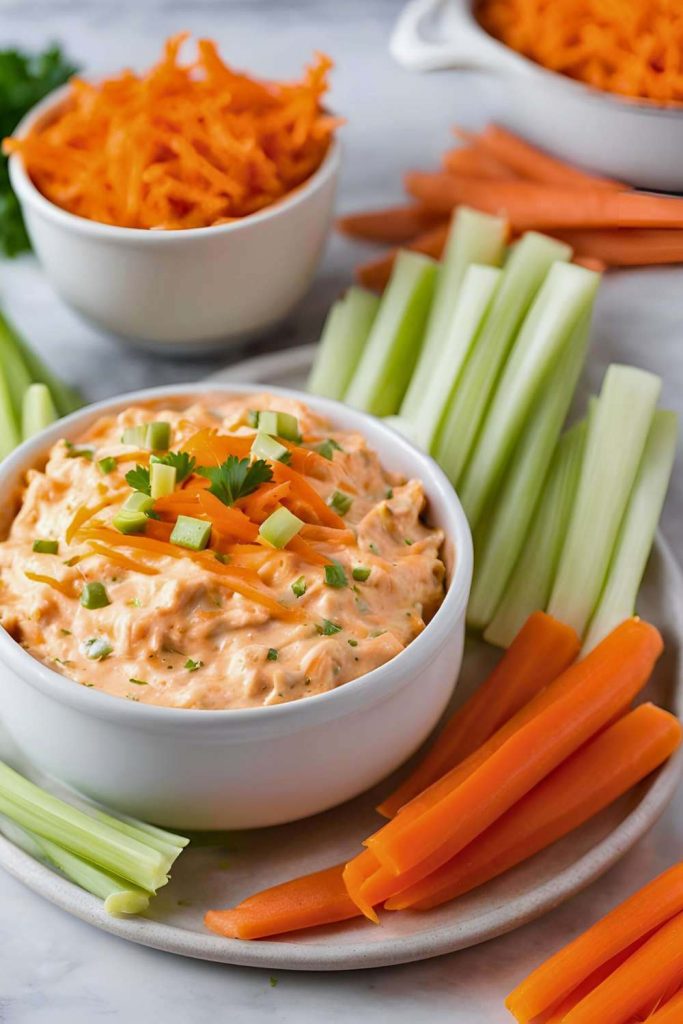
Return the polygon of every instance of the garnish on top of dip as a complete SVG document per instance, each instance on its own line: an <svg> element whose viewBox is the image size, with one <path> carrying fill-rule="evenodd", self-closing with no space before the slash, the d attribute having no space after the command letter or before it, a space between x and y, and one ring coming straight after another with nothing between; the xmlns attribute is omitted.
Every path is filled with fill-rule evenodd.
<svg viewBox="0 0 683 1024"><path fill-rule="evenodd" d="M33 656L75 681L132 700L174 707L216 709L272 705L328 691L390 660L417 636L443 600L445 567L439 556L444 534L421 521L425 500L422 484L387 472L359 433L336 431L300 402L262 394L196 402L183 409L136 406L98 420L77 442L60 441L52 448L44 471L28 471L21 506L0 549L0 622Z"/></svg>

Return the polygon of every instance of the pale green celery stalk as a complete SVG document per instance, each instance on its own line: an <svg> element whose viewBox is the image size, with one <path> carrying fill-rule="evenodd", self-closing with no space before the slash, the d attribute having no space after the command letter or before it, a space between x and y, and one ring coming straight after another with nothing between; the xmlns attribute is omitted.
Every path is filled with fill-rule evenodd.
<svg viewBox="0 0 683 1024"><path fill-rule="evenodd" d="M91 814L100 821L122 832L123 834L142 841L147 845L156 850L175 859L189 843L189 839L126 816L105 812L96 806L89 807L85 813Z"/></svg>
<svg viewBox="0 0 683 1024"><path fill-rule="evenodd" d="M595 414L591 419L580 480L556 577L547 610L551 615L573 627L581 637L594 611L603 586L621 522L632 490L661 389L661 378L633 367L612 364L607 370Z"/></svg>
<svg viewBox="0 0 683 1024"><path fill-rule="evenodd" d="M533 299L553 263L568 260L571 254L570 247L534 232L528 232L515 247L507 262L488 313L464 367L447 413L440 427L432 452L453 483L457 485L474 445L495 387L513 341Z"/></svg>
<svg viewBox="0 0 683 1024"><path fill-rule="evenodd" d="M468 268L473 264L499 266L503 258L507 233L506 220L466 207L460 207L453 216L448 238L442 259L441 268L427 325L424 342L417 365L401 407L400 414L418 423L424 408L424 393L433 380L437 365L442 365L441 356L457 306Z"/></svg>
<svg viewBox="0 0 683 1024"><path fill-rule="evenodd" d="M659 410L655 413L609 569L606 583L591 621L585 638L584 651L590 650L618 625L634 613L638 593L667 491L675 457L678 426L676 414L669 411Z"/></svg>
<svg viewBox="0 0 683 1024"><path fill-rule="evenodd" d="M590 324L590 309L577 324L531 414L512 457L501 487L495 494L492 506L475 535L475 569L467 616L469 628L481 630L490 623L502 598L518 557L522 549L536 508L542 493L561 430L569 409L586 355Z"/></svg>
<svg viewBox="0 0 683 1024"><path fill-rule="evenodd" d="M308 380L307 389L312 393L335 399L342 399L350 383L361 356L380 304L380 299L374 293L353 285L343 298L334 303L328 314L316 353L315 361Z"/></svg>
<svg viewBox="0 0 683 1024"><path fill-rule="evenodd" d="M50 371L40 358L33 352L0 311L0 364L2 364L5 354L9 352L13 352L20 357L30 382L42 382L48 386L59 414L63 416L81 407L82 402L77 392L64 383Z"/></svg>
<svg viewBox="0 0 683 1024"><path fill-rule="evenodd" d="M510 645L529 616L535 611L545 609L559 560L580 473L588 425L583 420L560 437L543 490L521 552L506 586L504 595L490 623L484 633L484 639L489 643L505 648Z"/></svg>
<svg viewBox="0 0 683 1024"><path fill-rule="evenodd" d="M57 419L58 415L48 387L42 383L32 383L26 390L23 397L22 414L22 434L24 441L43 430Z"/></svg>
<svg viewBox="0 0 683 1024"><path fill-rule="evenodd" d="M410 420L413 424L416 443L426 450L430 450L440 422L456 387L458 378L492 298L502 273L500 269L487 266L471 265L466 273L452 317L442 339L442 344L429 378L424 382L420 405ZM401 411L402 417L405 406L405 401Z"/></svg>
<svg viewBox="0 0 683 1024"><path fill-rule="evenodd" d="M21 826L108 871L132 882L143 889L154 891L166 883L168 872L175 858L154 849L145 842L142 834L138 840L124 835L121 830L91 816L60 800L31 783L0 761L0 812Z"/></svg>
<svg viewBox="0 0 683 1024"><path fill-rule="evenodd" d="M16 424L20 429L22 422L22 415L24 396L33 379L19 349L15 344L13 334L6 330L0 313L0 365L6 378L13 415Z"/></svg>
<svg viewBox="0 0 683 1024"><path fill-rule="evenodd" d="M566 348L573 331L591 309L600 280L599 274L574 264L556 263L550 270L537 294L517 336L494 393L490 406L459 485L459 496L472 530L477 528L488 501L496 492L519 437L539 395L553 386L553 379L562 375L562 350Z"/></svg>
<svg viewBox="0 0 683 1024"><path fill-rule="evenodd" d="M15 416L10 387L4 364L0 361L0 459L5 458L22 441L18 422Z"/></svg>
<svg viewBox="0 0 683 1024"><path fill-rule="evenodd" d="M389 416L397 412L409 383L418 357L438 272L438 263L427 256L404 250L399 253L362 355L344 399L348 404L379 416Z"/></svg>

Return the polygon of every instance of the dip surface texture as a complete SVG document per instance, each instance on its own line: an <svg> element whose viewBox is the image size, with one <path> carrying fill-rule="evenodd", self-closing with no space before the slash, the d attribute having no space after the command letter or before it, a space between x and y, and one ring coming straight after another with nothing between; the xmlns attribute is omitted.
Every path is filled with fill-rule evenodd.
<svg viewBox="0 0 683 1024"><path fill-rule="evenodd" d="M422 522L425 500L422 483L388 473L360 434L337 431L301 403L264 394L228 398L221 396L172 408L138 406L99 420L76 442L55 444L43 471L29 470L16 516L0 549L0 623L33 656L75 682L130 700L174 707L200 709L250 708L277 704L328 691L389 661L419 634L443 600L445 568L440 556L444 534ZM207 490L212 480L194 471L150 508L152 515L135 534L123 534L113 523L136 486L144 490L146 470L166 450L152 454L139 444L121 443L124 429L154 422L170 425L169 451L194 457L194 469L219 467L226 458L256 460L250 449L256 435L254 411L275 410L296 416L299 440L276 439L287 451L284 462L266 458L260 465L271 478L229 504ZM259 524L283 507L305 523L283 549L274 548L259 536ZM211 524L208 547L194 552L171 542L170 535L180 514Z"/></svg>

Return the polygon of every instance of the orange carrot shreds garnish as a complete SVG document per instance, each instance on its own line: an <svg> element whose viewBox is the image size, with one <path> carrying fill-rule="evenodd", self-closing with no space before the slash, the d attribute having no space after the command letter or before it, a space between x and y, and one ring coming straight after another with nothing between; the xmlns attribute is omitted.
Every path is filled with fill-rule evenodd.
<svg viewBox="0 0 683 1024"><path fill-rule="evenodd" d="M220 911L208 911L204 918L205 926L221 935L245 940L262 938L322 925L343 921L358 915L358 910L348 896L342 878L343 865L336 866L297 878L262 891L248 898L232 909Z"/></svg>
<svg viewBox="0 0 683 1024"><path fill-rule="evenodd" d="M515 231L575 228L683 228L683 199L628 191L619 191L602 187L582 188L541 184L528 181L486 181L445 172L428 173L415 171L406 175L405 182L408 193L436 211L447 213L462 203L487 212L506 216Z"/></svg>
<svg viewBox="0 0 683 1024"><path fill-rule="evenodd" d="M457 897L485 883L539 852L580 826L620 797L667 760L681 743L681 725L673 715L651 704L643 704L597 736L561 765L465 849L437 871L391 898L384 906L391 910L432 908ZM377 899L373 891L361 890L366 899Z"/></svg>
<svg viewBox="0 0 683 1024"><path fill-rule="evenodd" d="M544 962L513 990L507 998L506 1006L519 1022L524 1024L543 1014L570 993L597 969L625 950L683 912L683 861L666 871L628 898L576 939Z"/></svg>
<svg viewBox="0 0 683 1024"><path fill-rule="evenodd" d="M286 549L296 554L301 558L311 564L324 566L332 564L330 559L319 552L310 544L300 536L295 536L286 544Z"/></svg>
<svg viewBox="0 0 683 1024"><path fill-rule="evenodd" d="M274 509L289 493L291 485L288 480L278 484L267 484L263 485L249 496L238 501L237 505L252 522L261 524Z"/></svg>
<svg viewBox="0 0 683 1024"><path fill-rule="evenodd" d="M418 235L435 226L441 219L439 215L417 204L413 204L341 216L336 223L337 229L342 233L358 239L395 245L409 242Z"/></svg>
<svg viewBox="0 0 683 1024"><path fill-rule="evenodd" d="M281 462L273 462L272 467L274 480L278 483L289 482L291 486L290 497L285 502L296 513L295 503L298 499L309 509L318 524L340 529L345 529L346 525L343 519L327 505L319 493L305 480L303 476L292 467Z"/></svg>
<svg viewBox="0 0 683 1024"><path fill-rule="evenodd" d="M176 517L181 514L194 515L199 511L199 498L198 494L187 493L184 491L176 491L171 494L154 500L154 512L165 515Z"/></svg>
<svg viewBox="0 0 683 1024"><path fill-rule="evenodd" d="M647 681L663 648L662 638L656 628L641 620L634 618L625 621L582 659L569 668L555 681L550 702L516 731L460 784L451 784L434 804L421 812L411 805L366 841L381 863L399 875L428 862L428 873L435 870L471 842L584 743L590 739L626 708ZM550 687L538 697L547 697Z"/></svg>
<svg viewBox="0 0 683 1024"><path fill-rule="evenodd" d="M145 464L149 462L151 453L149 450L140 450L138 451L126 452L118 454L114 457L117 463L119 464L133 461Z"/></svg>
<svg viewBox="0 0 683 1024"><path fill-rule="evenodd" d="M678 5L667 0L631 0L627 3L606 3L601 0L498 0L479 0L477 17L487 32L508 46L541 65L600 89L623 95L648 99L662 103L677 103L683 101L680 55L683 44L683 26Z"/></svg>
<svg viewBox="0 0 683 1024"><path fill-rule="evenodd" d="M226 506L214 495L207 490L203 490L198 494L199 506L206 517L222 531L229 535L234 539L249 542L256 540L258 533L258 528L239 508Z"/></svg>
<svg viewBox="0 0 683 1024"><path fill-rule="evenodd" d="M5 139L5 153L20 153L34 183L49 200L76 215L108 224L143 229L179 229L209 226L242 218L281 199L308 179L321 164L339 121L326 114L320 104L328 88L329 58L319 54L298 83L259 81L224 64L212 40L199 40L197 60L182 65L178 53L187 36L183 33L168 40L162 60L143 75L125 71L98 84L72 78L68 99L52 119L35 126L25 137Z"/></svg>
<svg viewBox="0 0 683 1024"><path fill-rule="evenodd" d="M466 703L454 713L423 760L409 777L376 809L390 819L410 800L478 748L527 703L566 669L578 655L581 646L580 639L574 630L540 610L531 615L489 676Z"/></svg>
<svg viewBox="0 0 683 1024"><path fill-rule="evenodd" d="M683 229L594 229L553 231L553 235L569 243L578 257L597 259L612 267L673 264L683 262Z"/></svg>
<svg viewBox="0 0 683 1024"><path fill-rule="evenodd" d="M372 261L356 266L356 277L360 284L375 291L382 291L389 280L399 250L395 249ZM449 230L449 225L447 221L443 221L439 225L419 235L403 248L418 252L440 259L445 246Z"/></svg>
<svg viewBox="0 0 683 1024"><path fill-rule="evenodd" d="M149 519L145 528L145 536L153 540L165 542L169 542L170 537L175 523L159 521L153 519Z"/></svg>
<svg viewBox="0 0 683 1024"><path fill-rule="evenodd" d="M74 598L76 595L73 585L70 581L63 581L51 576L25 571L24 575L30 580L34 582L41 583L48 586L69 598Z"/></svg>
<svg viewBox="0 0 683 1024"><path fill-rule="evenodd" d="M228 435L220 434L215 430L208 428L203 428L191 437L183 444L181 449L196 458L198 465L219 465L231 455L241 458L249 457L253 436Z"/></svg>
<svg viewBox="0 0 683 1024"><path fill-rule="evenodd" d="M118 497L111 495L93 506L80 506L77 510L65 531L65 541L70 544L82 526L86 523L101 510L111 505Z"/></svg>
<svg viewBox="0 0 683 1024"><path fill-rule="evenodd" d="M91 548L94 553L102 556L112 563L127 570L147 575L158 575L159 570L145 564L145 563L129 558L122 553L99 543L91 539L89 542Z"/></svg>
<svg viewBox="0 0 683 1024"><path fill-rule="evenodd" d="M314 542L322 542L336 545L353 546L356 542L356 537L352 530L309 524L305 524L299 535L306 540Z"/></svg>

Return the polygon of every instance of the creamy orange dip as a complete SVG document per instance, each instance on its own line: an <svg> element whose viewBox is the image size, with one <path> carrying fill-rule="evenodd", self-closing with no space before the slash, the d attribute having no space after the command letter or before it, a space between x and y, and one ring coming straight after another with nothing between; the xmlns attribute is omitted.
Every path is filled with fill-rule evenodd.
<svg viewBox="0 0 683 1024"><path fill-rule="evenodd" d="M134 701L181 708L220 709L269 706L329 691L391 660L420 633L443 599L445 570L440 555L444 535L424 523L425 498L421 481L402 479L386 471L360 434L335 430L303 404L264 394L226 398L221 396L178 408L136 407L102 418L73 443L57 442L43 471L29 470L15 518L0 548L0 623L33 656L77 683ZM144 472L159 455L121 441L124 429L155 421L170 424L170 452L187 451L195 460L195 471L152 506L141 531L128 535L115 526L116 515L133 491L125 476L137 466ZM229 448L253 463L254 411L275 410L296 416L300 439L276 439L287 451L284 460L263 460L272 478L230 505L208 493L209 479L196 472L204 465L218 466ZM265 518L284 506L304 524L284 548L274 547L258 532ZM181 512L211 525L209 542L198 552L176 545L169 537ZM93 586L109 603L101 607L86 607Z"/></svg>

